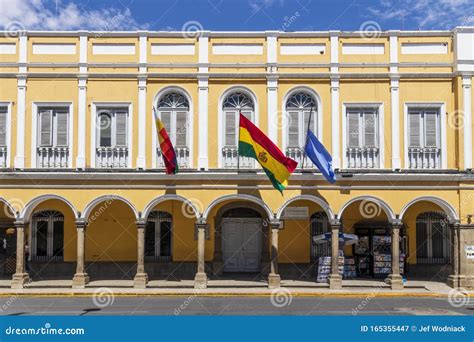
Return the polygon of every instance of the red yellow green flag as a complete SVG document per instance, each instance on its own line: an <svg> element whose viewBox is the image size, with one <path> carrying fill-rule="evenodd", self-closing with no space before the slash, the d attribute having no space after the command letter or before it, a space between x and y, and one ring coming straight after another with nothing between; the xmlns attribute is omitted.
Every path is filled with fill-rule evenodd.
<svg viewBox="0 0 474 342"><path fill-rule="evenodd" d="M166 174L176 174L179 170L177 161L176 154L171 141L166 130L155 109L153 109L155 118L156 129L157 131L160 148L166 169Z"/></svg>
<svg viewBox="0 0 474 342"><path fill-rule="evenodd" d="M256 126L253 123L240 113L239 138L239 155L256 159L260 164L269 178L274 187L281 192L286 188L288 179L290 175L297 167L297 162L285 156L277 146Z"/></svg>

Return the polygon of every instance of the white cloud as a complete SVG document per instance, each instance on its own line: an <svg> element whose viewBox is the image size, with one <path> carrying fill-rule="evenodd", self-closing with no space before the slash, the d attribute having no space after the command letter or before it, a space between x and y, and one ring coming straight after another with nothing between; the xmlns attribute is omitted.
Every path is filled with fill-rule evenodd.
<svg viewBox="0 0 474 342"><path fill-rule="evenodd" d="M123 7L118 8L113 7L98 9L91 9L83 8L70 1L26 0L0 0L0 29L8 30L8 28L34 30L76 30L80 29L105 31L116 30L128 30L145 29L149 26L147 24L141 25L133 18L130 9Z"/></svg>
<svg viewBox="0 0 474 342"><path fill-rule="evenodd" d="M261 10L261 9L265 9L273 6L277 4L281 6L284 4L284 0L248 0L249 5L252 9L252 11L257 12Z"/></svg>
<svg viewBox="0 0 474 342"><path fill-rule="evenodd" d="M378 4L369 6L368 10L373 20L382 22L384 21L398 19L407 23L412 22L421 29L451 29L457 26L474 26L474 1L470 0L400 0L396 1L392 0L379 0Z"/></svg>

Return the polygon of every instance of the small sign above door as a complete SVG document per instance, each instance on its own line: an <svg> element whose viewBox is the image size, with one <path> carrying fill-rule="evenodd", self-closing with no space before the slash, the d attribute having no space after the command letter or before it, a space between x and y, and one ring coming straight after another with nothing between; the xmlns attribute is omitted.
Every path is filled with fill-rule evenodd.
<svg viewBox="0 0 474 342"><path fill-rule="evenodd" d="M309 215L308 211L308 207L288 207L284 209L283 215L282 219L300 220L304 220L308 219Z"/></svg>

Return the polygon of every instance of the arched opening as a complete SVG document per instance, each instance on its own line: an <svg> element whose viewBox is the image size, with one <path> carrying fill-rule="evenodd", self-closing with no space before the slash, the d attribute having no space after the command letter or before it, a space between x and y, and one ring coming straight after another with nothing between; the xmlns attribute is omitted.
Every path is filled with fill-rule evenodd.
<svg viewBox="0 0 474 342"><path fill-rule="evenodd" d="M85 236L85 253L86 271L89 275L91 280L112 279L129 280L133 279L136 271L137 255L137 213L134 207L129 203L119 197L113 196L104 196L98 198L90 203L84 211L84 216L88 223Z"/></svg>
<svg viewBox="0 0 474 342"><path fill-rule="evenodd" d="M199 217L200 207L198 202L193 199L187 199L181 196L173 194L167 194L156 198L149 202L141 213L147 222L145 230L145 269L150 281L148 285L153 286L157 285L156 281L165 279L169 281L175 281L190 280L194 279L196 271L197 252L196 247L196 233L195 224ZM205 253L211 253L209 243Z"/></svg>
<svg viewBox="0 0 474 342"><path fill-rule="evenodd" d="M0 279L11 279L11 275L15 273L16 261L16 230L14 225L15 215L14 209L6 202L0 200Z"/></svg>
<svg viewBox="0 0 474 342"><path fill-rule="evenodd" d="M266 282L264 278L269 272L270 250L270 231L268 222L269 214L269 209L260 199L251 197L247 200L245 195L237 195L222 198L213 202L203 213L211 229L211 233L214 238L213 245L212 272L220 278L225 277L235 278L235 277Z"/></svg>
<svg viewBox="0 0 474 342"><path fill-rule="evenodd" d="M456 213L442 207L438 204L427 200L420 200L409 204L402 211L402 220L407 229L408 255L408 261L407 274L409 278L414 279L446 282L449 275L454 274L453 255L453 240L452 223L450 217Z"/></svg>
<svg viewBox="0 0 474 342"><path fill-rule="evenodd" d="M252 158L238 156L239 122L239 117L240 113L252 122L255 122L255 107L256 105L250 94L241 90L235 90L227 95L223 100L221 109L222 113L222 130L223 134L221 139L222 153L221 155L222 167L227 168L237 168L238 165L241 168L254 168L254 162Z"/></svg>
<svg viewBox="0 0 474 342"><path fill-rule="evenodd" d="M384 201L373 198L356 198L345 205L341 213L342 232L346 234L352 234L357 236L357 242L346 244L343 248L344 264L343 279L365 278L382 280L387 278L391 273L392 243L392 228L391 224L394 216L393 212ZM394 243L400 243L400 266L401 274L405 275L405 266L407 250L406 237L406 231L403 226L400 230L400 240Z"/></svg>
<svg viewBox="0 0 474 342"><path fill-rule="evenodd" d="M306 138L307 130L310 129L318 136L317 123L318 108L316 98L306 90L297 90L290 95L286 101L285 106L285 114L286 124L284 124L285 130L285 151L286 155L301 164L304 156L304 147L306 143ZM313 163L304 162L309 167L313 167Z"/></svg>
<svg viewBox="0 0 474 342"><path fill-rule="evenodd" d="M157 107L159 117L164 125L172 143L175 149L178 165L179 167L184 168L190 167L190 146L191 142L190 121L190 104L188 98L181 92L176 90L172 90L165 93L158 98ZM157 154L156 159L158 168L165 168L159 144L157 142Z"/></svg>
<svg viewBox="0 0 474 342"><path fill-rule="evenodd" d="M35 280L58 279L71 279L75 272L77 256L77 232L75 222L77 216L77 212L70 202L61 197L52 195L47 195L33 199L27 204L22 212L23 221L27 222L25 242L25 268L31 279Z"/></svg>

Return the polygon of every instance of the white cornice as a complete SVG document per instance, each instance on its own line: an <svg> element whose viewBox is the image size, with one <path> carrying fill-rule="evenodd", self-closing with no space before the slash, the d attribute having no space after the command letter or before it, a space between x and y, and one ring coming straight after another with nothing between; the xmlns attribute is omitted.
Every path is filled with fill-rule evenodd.
<svg viewBox="0 0 474 342"><path fill-rule="evenodd" d="M77 37L86 35L90 37L100 36L101 37L138 37L142 36L155 37L186 37L185 32L179 31L145 31L141 30L137 31L89 31L81 30L79 31L22 31L21 34L33 37ZM202 31L196 33L196 37L203 35L211 37L258 37L265 38L269 36L286 37L330 37L333 32L337 32L338 37L361 37L364 31L300 31L294 32L272 31ZM474 27L457 27L452 30L437 30L415 31L385 31L371 32L371 34L376 34L380 37L397 36L435 36L450 37L456 32L474 32ZM12 31L0 31L0 36L11 36Z"/></svg>

